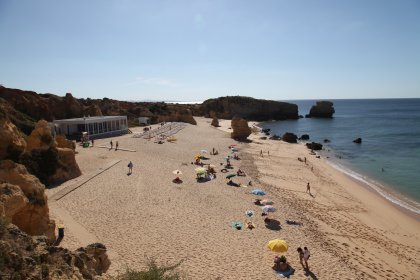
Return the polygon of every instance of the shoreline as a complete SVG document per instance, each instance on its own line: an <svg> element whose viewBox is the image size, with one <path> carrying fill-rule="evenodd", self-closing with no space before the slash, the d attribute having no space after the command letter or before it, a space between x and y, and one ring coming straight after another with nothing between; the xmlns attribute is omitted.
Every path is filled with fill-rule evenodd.
<svg viewBox="0 0 420 280"><path fill-rule="evenodd" d="M363 174L350 168L350 167L340 163L339 162L327 157L327 152L323 150L319 152L319 153L324 160L332 167L336 170L344 174L361 185L384 199L394 207L403 212L411 216L420 222L420 208L418 208L419 203L407 197L402 193L398 192L397 188L379 182L367 174ZM265 128L258 122L252 122L252 124L261 129ZM296 144L301 145L305 145L305 143L311 141L300 141ZM329 147L332 153L336 150Z"/></svg>

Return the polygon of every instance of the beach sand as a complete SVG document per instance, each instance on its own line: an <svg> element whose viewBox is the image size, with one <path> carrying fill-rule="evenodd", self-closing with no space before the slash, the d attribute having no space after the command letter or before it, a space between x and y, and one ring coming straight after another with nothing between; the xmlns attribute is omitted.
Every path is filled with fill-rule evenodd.
<svg viewBox="0 0 420 280"><path fill-rule="evenodd" d="M93 148L77 148L77 161L84 175L47 192L52 217L59 223L64 223L66 236L60 245L73 249L95 242L101 242L108 248L112 263L109 273L114 274L127 268L145 269L148 258L155 258L159 264L172 264L183 261L178 270L189 279L278 279L271 268L275 254L266 247L268 240L279 238L287 241L290 249L284 254L296 272L290 278L301 279L420 279L420 224L418 220L401 211L373 192L333 168L323 159L317 159L302 145L270 140L259 140L257 135L251 135L252 143L236 143L227 132L231 121L220 121L222 127L217 129L210 126L211 119L197 118L197 126L189 125L174 136L178 139L175 143L158 144L144 139L132 138L131 134L113 138L122 147L136 152L108 150L97 146L109 145L110 139L96 140ZM220 172L221 164L230 152L228 146L234 143L238 145L241 161L231 160L236 172L238 166L247 173L247 177L235 177L233 181L247 184L251 179L254 187L232 187L226 185L225 174ZM283 226L279 231L265 228L260 208L252 203L256 197L249 192L255 188L263 188L267 193L266 198L273 200L278 211L269 215L280 222ZM216 165L217 179L203 183L196 183L194 170L197 166L191 164L194 156L204 149L210 152L213 147L220 152L216 157L205 153L210 159L203 162ZM254 210L256 215L252 219L256 229L232 230L231 221L246 222L245 210ZM310 273L305 273L300 264L296 249L307 245L311 252L309 263ZM176 177L171 172L177 169L181 170L183 183L178 185L171 182ZM302 221L303 226L287 225L285 219ZM129 160L134 163L133 174L127 176ZM307 181L311 184L312 196L305 192ZM307 157L307 164L297 161L298 157ZM263 149L264 157L259 155Z"/></svg>

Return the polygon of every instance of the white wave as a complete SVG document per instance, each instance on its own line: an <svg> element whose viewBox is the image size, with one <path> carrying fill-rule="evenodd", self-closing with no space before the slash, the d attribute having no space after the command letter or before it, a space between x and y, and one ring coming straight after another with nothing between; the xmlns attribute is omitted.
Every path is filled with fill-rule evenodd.
<svg viewBox="0 0 420 280"><path fill-rule="evenodd" d="M404 200L403 200L385 191L385 187L378 182L366 177L337 163L328 160L327 163L339 171L344 173L354 179L368 186L373 190L389 201L405 209L420 215L420 204L405 197L404 196Z"/></svg>

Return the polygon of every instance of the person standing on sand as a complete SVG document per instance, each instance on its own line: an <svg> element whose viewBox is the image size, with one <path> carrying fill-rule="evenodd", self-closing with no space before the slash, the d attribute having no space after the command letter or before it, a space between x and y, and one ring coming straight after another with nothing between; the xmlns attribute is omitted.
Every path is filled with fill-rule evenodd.
<svg viewBox="0 0 420 280"><path fill-rule="evenodd" d="M129 170L129 174L132 174L133 163L130 161L128 165Z"/></svg>
<svg viewBox="0 0 420 280"><path fill-rule="evenodd" d="M116 141L115 150L116 151L117 150L119 145L118 141Z"/></svg>
<svg viewBox="0 0 420 280"><path fill-rule="evenodd" d="M305 268L303 262L304 257L304 253L301 247L300 247L296 249L298 250L297 251L299 255L299 259L302 266Z"/></svg>
<svg viewBox="0 0 420 280"><path fill-rule="evenodd" d="M113 141L111 139L110 144L110 149L114 148L113 147Z"/></svg>
<svg viewBox="0 0 420 280"><path fill-rule="evenodd" d="M304 158L304 162L306 165L307 161L306 157L304 157Z"/></svg>
<svg viewBox="0 0 420 280"><path fill-rule="evenodd" d="M306 192L310 194L311 194L310 185L309 181L307 184L307 188Z"/></svg>
<svg viewBox="0 0 420 280"><path fill-rule="evenodd" d="M263 151L261 149L260 154L260 156L263 157Z"/></svg>
<svg viewBox="0 0 420 280"><path fill-rule="evenodd" d="M91 140L92 146L93 148L94 145L94 139Z"/></svg>
<svg viewBox="0 0 420 280"><path fill-rule="evenodd" d="M308 261L310 257L310 252L307 247L304 247L303 254L303 260L305 261L306 269L309 270L308 264L307 260Z"/></svg>

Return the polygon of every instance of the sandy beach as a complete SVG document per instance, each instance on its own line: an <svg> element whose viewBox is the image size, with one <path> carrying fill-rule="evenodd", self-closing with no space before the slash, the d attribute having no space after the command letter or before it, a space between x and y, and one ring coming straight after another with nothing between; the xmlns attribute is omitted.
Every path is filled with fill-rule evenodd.
<svg viewBox="0 0 420 280"><path fill-rule="evenodd" d="M277 238L286 240L290 249L284 254L295 271L292 279L420 279L420 223L418 218L408 215L375 193L332 167L322 158L315 158L303 145L271 140L260 140L258 135L251 135L252 143L238 143L229 137L230 121L221 121L219 129L210 126L211 119L197 118L197 126L188 125L174 136L178 139L173 143L156 144L153 140L134 138L129 134L112 138L113 142L119 141L119 147L130 151L101 148L109 145L111 138L96 140L94 147L84 149L78 146L76 159L82 171L82 176L48 191L51 216L59 223L65 224L65 237L61 244L73 250L93 242L101 242L108 248L112 263L109 273L114 274L127 268L140 269L146 267L147 258L155 258L160 264L173 264L182 261L178 269L188 279L280 279L271 268L275 254L266 247L268 241ZM278 211L268 216L281 222L281 229L273 230L265 227L260 207L253 204L255 196L249 193L255 188L260 188L267 192L266 198L272 200ZM203 162L216 165L217 179L198 184L195 173L196 165L191 164L195 155L204 149L210 152L213 147L220 152L217 156L202 154L210 158ZM247 177L234 177L234 181L245 185L251 180L254 186L234 187L228 186L220 165L230 153L229 144L237 144L241 160L231 160L235 171L239 168L246 172ZM300 264L296 248L307 246L311 252L309 263L310 273L306 273ZM231 226L232 221L243 221L252 220L256 229L233 230ZM183 184L175 184L171 181L176 177L171 171L181 169ZM301 221L303 225L287 225L285 219ZM253 210L256 215L251 219L246 219L246 210ZM134 162L133 174L127 175L129 161ZM312 195L306 194L306 185L310 181ZM298 161L298 157L307 159L306 163Z"/></svg>

